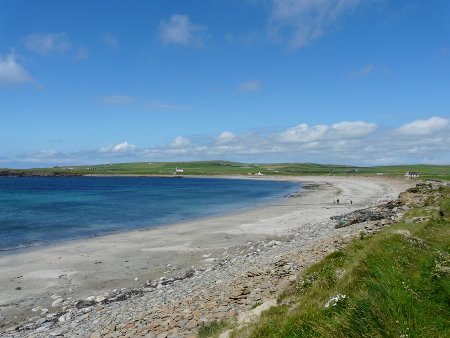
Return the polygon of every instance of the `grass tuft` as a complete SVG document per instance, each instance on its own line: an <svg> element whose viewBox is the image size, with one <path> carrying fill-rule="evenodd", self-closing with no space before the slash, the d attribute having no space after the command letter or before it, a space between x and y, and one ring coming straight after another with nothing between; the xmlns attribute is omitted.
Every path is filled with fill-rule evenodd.
<svg viewBox="0 0 450 338"><path fill-rule="evenodd" d="M222 330L228 326L227 322L223 320L218 321L216 320L217 321L208 322L204 322L200 327L198 333L198 337L201 338L210 337L216 335L222 331L224 331Z"/></svg>

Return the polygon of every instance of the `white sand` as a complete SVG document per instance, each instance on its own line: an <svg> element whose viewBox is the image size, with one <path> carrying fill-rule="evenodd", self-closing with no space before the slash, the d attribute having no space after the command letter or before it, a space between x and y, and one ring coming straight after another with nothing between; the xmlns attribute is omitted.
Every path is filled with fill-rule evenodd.
<svg viewBox="0 0 450 338"><path fill-rule="evenodd" d="M229 250L231 254L234 247L252 241L285 236L305 224L318 224L328 221L330 216L351 211L382 200L396 198L400 192L406 189L411 183L405 180L397 180L381 177L312 177L281 177L276 179L315 183L319 184L319 188L303 193L300 197L286 198L264 207L240 212L233 214L186 222L149 230L134 231L69 242L45 248L39 248L32 251L0 257L0 322L16 314L21 318L25 315L31 315L30 309L36 306L49 307L53 300L50 296L56 294L64 297L83 298L116 288L140 286L146 279L152 279L162 276L170 270L172 274L192 266L197 266L205 261L203 255L212 254ZM332 204L335 198L340 198L340 205ZM274 179L274 177L259 177L254 179ZM139 281L134 281L134 277L139 277Z"/></svg>

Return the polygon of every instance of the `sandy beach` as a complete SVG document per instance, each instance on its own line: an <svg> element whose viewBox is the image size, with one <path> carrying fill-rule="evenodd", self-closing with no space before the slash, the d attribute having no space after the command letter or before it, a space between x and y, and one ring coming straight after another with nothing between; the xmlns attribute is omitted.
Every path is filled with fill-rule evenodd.
<svg viewBox="0 0 450 338"><path fill-rule="evenodd" d="M280 241L289 239L302 227L318 227L328 222L330 217L396 198L398 194L411 185L411 181L381 177L337 177L331 176L309 177L264 177L251 179L280 179L307 183L307 188L297 195L277 201L266 206L226 215L175 224L149 230L133 231L68 242L26 252L0 256L0 322L4 328L36 314L31 310L37 307L49 309L49 313L56 310L58 306L52 306L56 298L69 299L81 299L106 293L114 289L140 287L148 280L181 275L190 269L205 265L212 256L216 259L231 257L249 243L274 239ZM332 203L338 197L340 201L339 205Z"/></svg>

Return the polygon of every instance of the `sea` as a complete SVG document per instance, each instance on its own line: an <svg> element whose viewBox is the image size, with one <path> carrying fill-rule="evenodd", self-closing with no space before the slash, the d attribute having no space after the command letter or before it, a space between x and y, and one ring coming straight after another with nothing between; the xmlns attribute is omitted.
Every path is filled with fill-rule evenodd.
<svg viewBox="0 0 450 338"><path fill-rule="evenodd" d="M66 241L118 232L164 226L184 221L241 211L273 202L299 190L302 184L291 182L263 180L208 178L115 177L0 177L0 255L13 253Z"/></svg>

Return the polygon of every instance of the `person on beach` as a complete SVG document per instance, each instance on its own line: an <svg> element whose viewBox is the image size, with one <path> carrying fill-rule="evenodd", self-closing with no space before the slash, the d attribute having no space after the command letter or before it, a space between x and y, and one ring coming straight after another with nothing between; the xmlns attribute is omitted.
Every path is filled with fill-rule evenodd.
<svg viewBox="0 0 450 338"><path fill-rule="evenodd" d="M352 205L352 200L350 200L350 204Z"/></svg>
<svg viewBox="0 0 450 338"><path fill-rule="evenodd" d="M338 201L336 201L339 206L339 199L336 200Z"/></svg>

